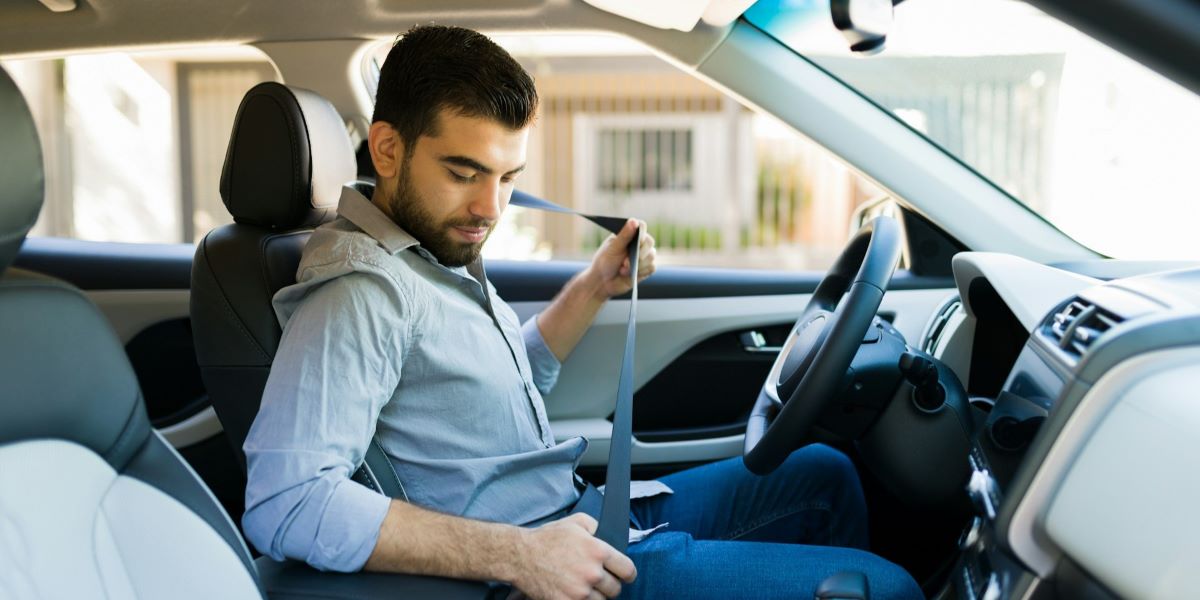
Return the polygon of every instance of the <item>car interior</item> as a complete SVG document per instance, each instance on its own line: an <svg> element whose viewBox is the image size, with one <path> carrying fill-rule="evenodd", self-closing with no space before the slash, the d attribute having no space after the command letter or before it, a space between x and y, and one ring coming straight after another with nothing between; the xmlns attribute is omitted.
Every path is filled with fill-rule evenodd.
<svg viewBox="0 0 1200 600"><path fill-rule="evenodd" d="M417 22L462 25L524 45L546 33L630 39L669 68L722 93L727 124L759 115L831 156L843 178L871 185L831 221L820 221L821 189L789 209L838 234L819 262L796 264L768 257L766 269L696 262L713 234L679 233L646 219L668 257L635 296L611 299L565 364L546 405L556 440L582 435L591 441L578 473L597 485L604 483L615 439L617 376L632 303L637 301L630 464L633 479L648 479L733 456L766 475L797 448L820 441L846 452L860 473L868 503L872 551L908 569L929 599L1183 598L1200 589L1200 491L1191 475L1200 467L1200 410L1190 390L1200 370L1200 252L1164 250L1150 258L1096 250L1099 240L1170 238L1171 248L1191 248L1175 234L1200 215L1184 171L1105 153L1113 169L1144 168L1180 201L1169 215L1149 199L1089 200L1113 214L1066 222L1067 210L1017 197L1021 189L1058 190L1063 177L1037 188L994 173L969 143L938 137L937 114L1008 115L998 130L972 123L956 135L999 148L1001 128L1023 145L1003 148L1010 174L1036 170L1019 157L1037 147L1043 117L1018 123L1039 94L1058 94L1065 115L1079 68L1040 47L1008 62L1036 65L1014 87L964 105L900 103L874 87L921 60L869 73L863 65L908 57L902 16L954 10L942 0L789 2L766 0L691 0L661 4L606 0L398 1L345 3L19 0L0 4L0 522L0 596L19 598L506 598L504 584L401 574L319 572L298 561L275 562L247 545L239 527L246 481L242 444L254 419L282 332L270 299L291 282L311 231L334 218L343 185L370 194L374 181L355 154L370 122L380 49ZM210 204L223 214L211 224L193 216L169 244L56 234L61 156L78 156L87 94L72 95L66 76L85 81L87 59L116 52L207 52L204 65L229 65L214 45L252 50L260 59L245 85L227 86L229 130L182 133L217 148L205 181L178 174L189 216ZM1165 83L1187 109L1200 105L1200 8L1186 0L1105 0L1085 8L1065 0L980 0L1069 25ZM599 206L556 197L556 188L584 195L603 188L615 119L626 118L639 131L683 131L666 109L637 116L629 99L603 113L562 118L574 137L539 150L548 182L562 166L554 152L572 146L599 173L558 188L530 181L531 193L580 209ZM585 263L586 253L488 259L488 278L522 320L538 313ZM1161 111L1144 116L1175 121L1144 134L1172 155L1195 156L1200 113ZM388 455L376 441L352 479L382 495L407 499ZM696 161L672 193L703 187L704 142L722 138L716 117L689 130L685 155ZM94 81L129 122L157 119L103 72ZM573 59L590 78L600 69L567 52L526 63L536 79L549 80ZM120 193L72 210L77 234L106 212L119 224ZM559 110L589 110L588 101L547 101L539 127L552 132ZM1053 134L1080 137L1126 128L1122 116ZM710 210L726 220L739 211L732 180ZM635 215L655 211L629 194L602 209ZM519 215L516 228L571 231L573 226ZM169 107L167 121L205 116L182 98ZM41 111L44 89L69 112L54 122ZM1125 116L1121 90L1111 84L1096 96ZM59 83L40 89L29 65L40 61ZM127 178L149 177L156 157L142 154ZM85 142L118 155L123 140L102 136ZM98 176L75 158L74 182ZM722 145L707 160L742 161ZM745 185L769 186L761 164ZM665 146L660 132L637 153ZM812 51L828 38L840 54ZM741 230L743 251L758 234Z"/></svg>

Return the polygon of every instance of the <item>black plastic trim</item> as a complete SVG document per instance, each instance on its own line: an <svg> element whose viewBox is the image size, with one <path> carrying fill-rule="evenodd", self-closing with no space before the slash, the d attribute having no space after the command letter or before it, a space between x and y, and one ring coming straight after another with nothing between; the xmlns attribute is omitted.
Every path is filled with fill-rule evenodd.
<svg viewBox="0 0 1200 600"><path fill-rule="evenodd" d="M26 239L15 262L17 266L65 280L84 290L171 289L189 289L191 266L195 248L192 244L165 244L98 242L61 238L35 237Z"/></svg>
<svg viewBox="0 0 1200 600"><path fill-rule="evenodd" d="M692 267L660 267L656 273L639 285L639 300L729 297L800 294L813 293L826 273L815 271L782 271ZM532 263L522 261L489 261L488 266L489 278L496 287L501 297L510 302L550 300L569 279L585 267L587 263L577 262L551 261L539 264L537 269L530 268ZM907 271L897 270L888 287L890 291L903 290L954 289L954 278L943 276L920 276Z"/></svg>
<svg viewBox="0 0 1200 600"><path fill-rule="evenodd" d="M16 259L17 266L63 279L84 290L153 289L189 289L191 265L195 249L191 244L144 244L86 241L62 238L28 238ZM660 299L726 297L812 293L825 274L817 271L784 271L691 267L660 267L657 273L639 286L639 299ZM561 261L534 262L528 261L494 260L487 263L489 277L503 298L510 302L550 300L568 280L587 265L583 262ZM889 284L889 290L948 289L955 287L952 277L916 275L908 271L897 271Z"/></svg>
<svg viewBox="0 0 1200 600"><path fill-rule="evenodd" d="M196 358L190 320L185 317L161 321L143 329L124 346L138 380L152 425L161 428L178 423L210 406Z"/></svg>
<svg viewBox="0 0 1200 600"><path fill-rule="evenodd" d="M487 583L417 575L369 572L348 573L322 572L296 561L276 562L264 556L254 561L260 578L269 598L273 600L292 599L364 600L370 598L437 598L447 600L505 598L508 594L508 586L491 586Z"/></svg>
<svg viewBox="0 0 1200 600"><path fill-rule="evenodd" d="M704 427L642 431L635 432L634 437L645 443L654 443L703 440L738 435L744 433L747 421L743 421L734 423Z"/></svg>

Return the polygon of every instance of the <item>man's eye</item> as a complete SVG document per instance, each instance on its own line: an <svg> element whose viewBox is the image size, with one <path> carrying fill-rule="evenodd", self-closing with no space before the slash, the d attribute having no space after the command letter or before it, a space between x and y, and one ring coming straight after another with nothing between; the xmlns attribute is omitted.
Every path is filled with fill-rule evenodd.
<svg viewBox="0 0 1200 600"><path fill-rule="evenodd" d="M458 173L452 170L447 170L449 174L450 174L454 181L461 183L469 183L475 180L474 175L469 176L465 176Z"/></svg>

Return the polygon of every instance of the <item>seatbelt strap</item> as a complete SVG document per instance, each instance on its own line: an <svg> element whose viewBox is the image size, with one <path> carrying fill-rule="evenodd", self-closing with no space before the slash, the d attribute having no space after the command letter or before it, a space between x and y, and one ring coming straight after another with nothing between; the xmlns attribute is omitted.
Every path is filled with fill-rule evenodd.
<svg viewBox="0 0 1200 600"><path fill-rule="evenodd" d="M595 536L622 553L627 550L630 518L630 492L634 347L636 323L638 252L642 232L640 228L626 249L629 262L632 288L623 357L619 372L616 402L604 494L599 509L599 524ZM364 463L354 474L354 479L391 497L400 498L404 494L403 487L382 447L373 439L367 450ZM583 214L519 191L514 191L509 204L522 207L581 216L615 234L621 231L627 220L623 218ZM580 501L587 501L589 514L594 513L596 501L594 487L589 486L593 491Z"/></svg>
<svg viewBox="0 0 1200 600"><path fill-rule="evenodd" d="M596 536L623 554L628 546L630 514L630 493L634 347L636 327L638 252L642 232L640 228L626 249L629 262L632 287L623 356L619 372L616 402L604 494ZM514 191L510 200L511 205L581 216L615 234L620 232L628 219L583 214L519 191Z"/></svg>

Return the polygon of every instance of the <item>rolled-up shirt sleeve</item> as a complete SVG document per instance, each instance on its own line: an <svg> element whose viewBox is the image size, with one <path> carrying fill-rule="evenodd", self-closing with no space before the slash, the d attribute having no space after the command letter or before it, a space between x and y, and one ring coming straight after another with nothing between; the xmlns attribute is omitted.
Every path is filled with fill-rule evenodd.
<svg viewBox="0 0 1200 600"><path fill-rule="evenodd" d="M244 444L248 470L244 527L247 537L256 548L275 559L296 558L322 570L349 572L360 570L374 549L390 499L348 479L365 457L380 412L398 384L406 326L398 317L403 303L395 288L377 280L380 275L352 273L307 290L305 297L288 321L264 391L261 407Z"/></svg>
<svg viewBox="0 0 1200 600"><path fill-rule="evenodd" d="M521 332L531 369L534 384L542 395L548 395L556 383L562 365L547 345L537 325L537 314L522 323Z"/></svg>

